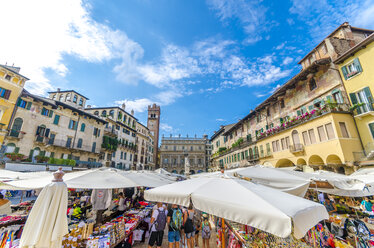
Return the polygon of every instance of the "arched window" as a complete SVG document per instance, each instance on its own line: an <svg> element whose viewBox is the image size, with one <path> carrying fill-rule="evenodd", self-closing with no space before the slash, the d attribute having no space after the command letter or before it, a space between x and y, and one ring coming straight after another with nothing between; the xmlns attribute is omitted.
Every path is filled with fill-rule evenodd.
<svg viewBox="0 0 374 248"><path fill-rule="evenodd" d="M19 134L21 130L23 123L23 119L18 117L14 121L13 128L11 130L10 136L15 137L19 137Z"/></svg>
<svg viewBox="0 0 374 248"><path fill-rule="evenodd" d="M109 112L109 116L113 117L114 119L114 110L110 110Z"/></svg>
<svg viewBox="0 0 374 248"><path fill-rule="evenodd" d="M118 120L121 120L122 118L122 113L120 111L118 114Z"/></svg>
<svg viewBox="0 0 374 248"><path fill-rule="evenodd" d="M123 117L123 121L125 124L126 120L126 115L124 115Z"/></svg>
<svg viewBox="0 0 374 248"><path fill-rule="evenodd" d="M16 147L14 143L11 143L7 144L5 153L11 153L15 152L15 149Z"/></svg>
<svg viewBox="0 0 374 248"><path fill-rule="evenodd" d="M73 100L74 103L77 103L77 95L74 95Z"/></svg>
<svg viewBox="0 0 374 248"><path fill-rule="evenodd" d="M82 148L82 142L83 142L82 138L80 138L78 139L77 148Z"/></svg>
<svg viewBox="0 0 374 248"><path fill-rule="evenodd" d="M68 93L67 92L66 101L71 101L71 95L72 94Z"/></svg>
<svg viewBox="0 0 374 248"><path fill-rule="evenodd" d="M80 98L79 103L80 106L83 106L83 98Z"/></svg>
<svg viewBox="0 0 374 248"><path fill-rule="evenodd" d="M85 131L85 123L82 123L81 126L81 130L80 128L81 132L83 132Z"/></svg>
<svg viewBox="0 0 374 248"><path fill-rule="evenodd" d="M56 100L57 94L54 94L52 97L53 100Z"/></svg>
<svg viewBox="0 0 374 248"><path fill-rule="evenodd" d="M309 81L309 85L310 91L315 90L313 89L317 88L317 86L316 82L314 78L311 78Z"/></svg>
<svg viewBox="0 0 374 248"><path fill-rule="evenodd" d="M103 110L101 115L102 117L106 117L107 115L107 114L106 110Z"/></svg>
<svg viewBox="0 0 374 248"><path fill-rule="evenodd" d="M94 115L98 116L99 115L99 111L95 111L94 114Z"/></svg>
<svg viewBox="0 0 374 248"><path fill-rule="evenodd" d="M59 101L63 102L64 100L64 94L61 94L59 97Z"/></svg>

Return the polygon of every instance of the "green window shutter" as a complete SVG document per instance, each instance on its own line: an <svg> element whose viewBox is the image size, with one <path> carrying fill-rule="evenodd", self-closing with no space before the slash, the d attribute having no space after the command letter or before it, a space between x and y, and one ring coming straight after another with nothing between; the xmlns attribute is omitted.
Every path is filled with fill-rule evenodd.
<svg viewBox="0 0 374 248"><path fill-rule="evenodd" d="M54 158L55 153L53 152L51 152L50 157L53 158Z"/></svg>
<svg viewBox="0 0 374 248"><path fill-rule="evenodd" d="M357 71L362 72L362 68L358 58L355 58L353 62L354 66L356 67Z"/></svg>
<svg viewBox="0 0 374 248"><path fill-rule="evenodd" d="M299 110L297 110L297 116L300 116L301 115L301 111Z"/></svg>
<svg viewBox="0 0 374 248"><path fill-rule="evenodd" d="M29 155L29 159L31 159L33 155L33 151L35 150L31 149Z"/></svg>
<svg viewBox="0 0 374 248"><path fill-rule="evenodd" d="M374 123L370 123L369 126L373 139L374 137Z"/></svg>
<svg viewBox="0 0 374 248"><path fill-rule="evenodd" d="M72 159L72 155L70 154L68 154L68 159Z"/></svg>
<svg viewBox="0 0 374 248"><path fill-rule="evenodd" d="M20 106L22 99L20 97L17 102L17 106Z"/></svg>
<svg viewBox="0 0 374 248"><path fill-rule="evenodd" d="M355 93L351 93L349 94L351 99L352 105L354 105L358 103L356 94ZM361 109L359 106L357 109L356 107L357 114L361 114Z"/></svg>
<svg viewBox="0 0 374 248"><path fill-rule="evenodd" d="M59 124L59 120L60 116L56 114L54 120L53 124L58 125Z"/></svg>
<svg viewBox="0 0 374 248"><path fill-rule="evenodd" d="M303 113L305 114L306 112L306 107L303 107L301 108Z"/></svg>
<svg viewBox="0 0 374 248"><path fill-rule="evenodd" d="M268 124L267 126L266 124L266 130L270 129L269 128Z"/></svg>
<svg viewBox="0 0 374 248"><path fill-rule="evenodd" d="M263 133L264 132L262 127L261 129L261 133Z"/></svg>
<svg viewBox="0 0 374 248"><path fill-rule="evenodd" d="M347 76L348 72L346 66L343 66L341 69L344 77L346 81L348 78Z"/></svg>
<svg viewBox="0 0 374 248"><path fill-rule="evenodd" d="M312 111L314 108L313 104L312 106L311 104L308 108L309 111Z"/></svg>
<svg viewBox="0 0 374 248"><path fill-rule="evenodd" d="M29 110L31 109L32 103L31 102L27 102L26 109Z"/></svg>
<svg viewBox="0 0 374 248"><path fill-rule="evenodd" d="M363 89L367 98L370 103L374 103L374 101L369 87L366 87Z"/></svg>
<svg viewBox="0 0 374 248"><path fill-rule="evenodd" d="M40 154L40 156L45 156L45 151L41 151Z"/></svg>
<svg viewBox="0 0 374 248"><path fill-rule="evenodd" d="M20 148L18 147L16 147L14 151L14 153L19 153Z"/></svg>
<svg viewBox="0 0 374 248"><path fill-rule="evenodd" d="M283 118L280 118L280 124L284 123L283 122Z"/></svg>
<svg viewBox="0 0 374 248"><path fill-rule="evenodd" d="M49 117L52 117L53 115L53 111L51 109L49 112Z"/></svg>

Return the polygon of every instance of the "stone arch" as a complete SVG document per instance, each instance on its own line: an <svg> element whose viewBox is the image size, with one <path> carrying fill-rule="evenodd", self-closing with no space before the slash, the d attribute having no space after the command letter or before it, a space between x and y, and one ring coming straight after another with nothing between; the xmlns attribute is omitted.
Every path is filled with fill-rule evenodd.
<svg viewBox="0 0 374 248"><path fill-rule="evenodd" d="M192 170L190 172L191 175L195 174L195 172L196 171Z"/></svg>
<svg viewBox="0 0 374 248"><path fill-rule="evenodd" d="M343 164L341 158L340 160L339 156L332 154L330 154L326 159L326 164L331 165L339 165Z"/></svg>
<svg viewBox="0 0 374 248"><path fill-rule="evenodd" d="M345 168L343 166L339 166L337 169L337 173L342 174L346 175L344 174L346 174Z"/></svg>
<svg viewBox="0 0 374 248"><path fill-rule="evenodd" d="M279 168L277 167L290 167L294 166L294 164L291 160L287 159L281 159L279 160L278 160L275 166L275 167Z"/></svg>
<svg viewBox="0 0 374 248"><path fill-rule="evenodd" d="M197 173L200 174L198 173L203 173L203 170L198 170Z"/></svg>
<svg viewBox="0 0 374 248"><path fill-rule="evenodd" d="M184 175L185 173L184 169L183 171L182 169L180 172L180 175Z"/></svg>
<svg viewBox="0 0 374 248"><path fill-rule="evenodd" d="M14 143L8 143L6 146L5 154L6 153L11 153L15 152L16 146Z"/></svg>
<svg viewBox="0 0 374 248"><path fill-rule="evenodd" d="M267 161L263 163L263 166L268 167L274 167L272 163L268 161Z"/></svg>
<svg viewBox="0 0 374 248"><path fill-rule="evenodd" d="M323 160L320 156L316 155L313 155L309 158L308 163L310 165L315 165L317 166L324 165L324 161Z"/></svg>
<svg viewBox="0 0 374 248"><path fill-rule="evenodd" d="M296 164L299 166L307 165L307 163L305 159L301 158L298 159Z"/></svg>
<svg viewBox="0 0 374 248"><path fill-rule="evenodd" d="M172 170L172 173L177 174L177 171L176 170Z"/></svg>

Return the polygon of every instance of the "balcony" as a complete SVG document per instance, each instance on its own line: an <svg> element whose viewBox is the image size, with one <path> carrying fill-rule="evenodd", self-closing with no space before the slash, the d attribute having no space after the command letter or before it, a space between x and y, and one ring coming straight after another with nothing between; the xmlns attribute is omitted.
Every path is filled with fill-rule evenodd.
<svg viewBox="0 0 374 248"><path fill-rule="evenodd" d="M12 130L9 131L9 134L8 138L13 139L22 139L25 133L25 132L12 129Z"/></svg>
<svg viewBox="0 0 374 248"><path fill-rule="evenodd" d="M255 162L259 160L259 155L257 154L253 154L252 156L252 154L247 158L248 162Z"/></svg>
<svg viewBox="0 0 374 248"><path fill-rule="evenodd" d="M338 104L334 103L336 104L327 104L322 107L323 108L315 109L300 116L297 116L291 119L284 122L279 126L269 129L265 132L258 134L256 138L257 140L258 141L273 135L284 131L312 120L316 119L324 115L326 115L332 113L339 113L352 114L352 109L346 104Z"/></svg>
<svg viewBox="0 0 374 248"><path fill-rule="evenodd" d="M289 150L290 152L295 154L296 153L303 153L304 151L304 145L302 144L294 144L296 145L291 145L289 146Z"/></svg>
<svg viewBox="0 0 374 248"><path fill-rule="evenodd" d="M266 158L272 157L273 156L271 151L266 151L268 152L260 153L260 157L261 159Z"/></svg>
<svg viewBox="0 0 374 248"><path fill-rule="evenodd" d="M73 147L72 141L67 140L63 139L48 139L47 137L47 141L43 143L45 143L50 146L53 146L62 148L73 149L77 151L82 151L94 153L99 153L99 149L97 147L93 152L92 147L93 146L85 145L80 145L78 148L78 144L75 144Z"/></svg>
<svg viewBox="0 0 374 248"><path fill-rule="evenodd" d="M104 134L107 135L114 137L118 136L118 131L113 129L114 128L106 127L104 129Z"/></svg>
<svg viewBox="0 0 374 248"><path fill-rule="evenodd" d="M353 105L351 108L355 117L360 119L365 116L372 115L374 116L374 109L373 104L367 103L358 103L360 104Z"/></svg>

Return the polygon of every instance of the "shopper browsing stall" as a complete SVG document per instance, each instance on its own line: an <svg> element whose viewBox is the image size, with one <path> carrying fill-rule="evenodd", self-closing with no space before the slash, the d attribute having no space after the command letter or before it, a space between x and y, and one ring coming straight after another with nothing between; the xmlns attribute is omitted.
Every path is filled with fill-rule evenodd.
<svg viewBox="0 0 374 248"><path fill-rule="evenodd" d="M156 206L158 208L154 210L150 221L151 225L151 233L148 246L150 248L154 246L154 244L156 244L158 248L162 247L162 243L164 232L164 230L166 226L167 218L167 211L163 204L159 202Z"/></svg>
<svg viewBox="0 0 374 248"><path fill-rule="evenodd" d="M187 210L184 214L184 228L185 234L187 241L187 247L189 248L193 248L194 246L194 240L195 230L193 221L194 215L194 211L192 205L190 205Z"/></svg>
<svg viewBox="0 0 374 248"><path fill-rule="evenodd" d="M326 210L327 210L329 214L336 213L337 213L337 208L334 202L333 202L327 197L325 200L324 206L325 204Z"/></svg>
<svg viewBox="0 0 374 248"><path fill-rule="evenodd" d="M368 213L372 213L372 209L373 205L372 204L369 200L368 197L365 197L363 201L361 203L360 207L363 211Z"/></svg>
<svg viewBox="0 0 374 248"><path fill-rule="evenodd" d="M211 234L211 225L209 221L208 215L207 214L203 214L203 218L200 229L201 229L201 233L203 242L203 248L209 248L209 242Z"/></svg>
<svg viewBox="0 0 374 248"><path fill-rule="evenodd" d="M175 243L175 248L179 248L179 244L181 236L180 235L181 228L183 223L183 215L181 209L175 204L173 204L167 215L167 223L169 228L168 235L169 248L173 248Z"/></svg>

